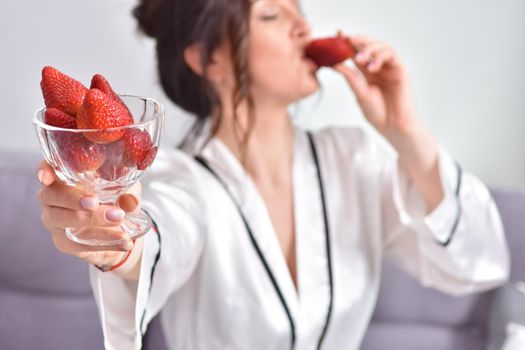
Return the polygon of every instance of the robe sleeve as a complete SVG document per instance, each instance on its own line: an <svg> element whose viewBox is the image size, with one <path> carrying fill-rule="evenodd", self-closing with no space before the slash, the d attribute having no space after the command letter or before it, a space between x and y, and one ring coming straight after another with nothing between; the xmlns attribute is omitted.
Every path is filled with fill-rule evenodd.
<svg viewBox="0 0 525 350"><path fill-rule="evenodd" d="M440 145L438 157L441 183L444 191L444 198L434 210L428 213L423 199L410 179L398 165L396 157L391 157L382 170L381 183L382 207L384 232L383 243L385 256L419 280L425 286L431 287L452 295L461 295L492 288L501 284L509 277L509 255L501 219L494 201L485 185L473 175L462 170L461 166L455 162L444 148Z"/></svg>
<svg viewBox="0 0 525 350"><path fill-rule="evenodd" d="M192 162L186 155L178 154L174 157L167 157L159 153L156 160L156 170L152 169L152 175L142 183L142 207L154 221L155 229L145 235L139 281L128 281L112 273L104 273L90 266L90 279L102 327L106 349L140 349L142 337L150 321L162 308L171 295L181 287L191 276L197 265L206 240L204 236L205 212L201 201L202 197L196 182L198 175Z"/></svg>

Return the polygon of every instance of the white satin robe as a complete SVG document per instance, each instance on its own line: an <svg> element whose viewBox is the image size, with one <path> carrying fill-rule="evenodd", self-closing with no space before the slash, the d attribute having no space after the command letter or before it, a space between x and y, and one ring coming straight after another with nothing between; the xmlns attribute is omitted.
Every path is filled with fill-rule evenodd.
<svg viewBox="0 0 525 350"><path fill-rule="evenodd" d="M459 172L455 163L441 146L439 153L439 166L445 197L436 209L427 215L424 202L407 176L397 166L396 154L383 143L377 142L360 128L329 128L314 133L324 184L330 230L333 277L333 309L322 349L358 349L372 314L378 293L383 256L389 258L425 285L455 295L461 295L494 287L506 280L509 270L509 257L500 216L487 188L471 174ZM291 333L289 321L266 272L249 239L246 229L234 204L218 181L192 158L192 151L171 150L160 152L143 185L143 205L158 226L159 234L151 232L146 235L139 282L124 281L112 273L103 273L91 267L90 277L100 316L107 349L138 349L149 321L160 311L164 333L170 349L210 350L238 349L249 350L290 349ZM316 169L305 131L295 129L293 179L298 291L296 291L262 197L235 157L220 140L214 139L200 153L226 183L241 206L290 310L296 329L296 349L315 349L326 320L330 290L328 276L324 224Z"/></svg>

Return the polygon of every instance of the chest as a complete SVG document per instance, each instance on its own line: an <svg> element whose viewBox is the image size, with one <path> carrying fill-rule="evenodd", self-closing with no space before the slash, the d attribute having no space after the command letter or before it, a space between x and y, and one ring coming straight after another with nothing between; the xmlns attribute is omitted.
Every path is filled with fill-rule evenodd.
<svg viewBox="0 0 525 350"><path fill-rule="evenodd" d="M296 250L295 227L295 220L294 203L293 188L291 180L281 185L267 186L255 183L264 204L275 235L279 243L280 249L286 262L290 275L297 289L297 273Z"/></svg>

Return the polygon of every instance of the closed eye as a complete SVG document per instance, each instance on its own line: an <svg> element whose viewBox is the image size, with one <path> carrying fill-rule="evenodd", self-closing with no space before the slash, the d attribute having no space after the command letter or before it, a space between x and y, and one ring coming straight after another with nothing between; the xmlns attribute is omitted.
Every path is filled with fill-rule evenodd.
<svg viewBox="0 0 525 350"><path fill-rule="evenodd" d="M267 21L268 21L272 20L277 19L278 16L276 15L265 15L260 17L262 18L260 19Z"/></svg>

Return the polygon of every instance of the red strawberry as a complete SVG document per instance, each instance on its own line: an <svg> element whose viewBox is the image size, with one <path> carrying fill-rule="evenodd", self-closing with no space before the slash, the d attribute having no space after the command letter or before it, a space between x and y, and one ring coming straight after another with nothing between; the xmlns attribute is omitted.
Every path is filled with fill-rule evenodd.
<svg viewBox="0 0 525 350"><path fill-rule="evenodd" d="M76 125L77 123L75 118L63 112L56 108L50 107L52 108L47 108L45 114L44 119L46 124L51 126L60 127L58 128L76 129Z"/></svg>
<svg viewBox="0 0 525 350"><path fill-rule="evenodd" d="M80 82L64 74L52 67L47 66L43 68L42 73L41 87L45 102L46 107L51 108L56 108L65 113L75 116L82 103L87 90L87 88Z"/></svg>
<svg viewBox="0 0 525 350"><path fill-rule="evenodd" d="M154 159L157 153L158 149L157 147L153 147L147 155L142 161L137 163L137 169L139 170L143 170L150 166Z"/></svg>
<svg viewBox="0 0 525 350"><path fill-rule="evenodd" d="M113 100L113 99L97 89L90 89L87 93L77 115L77 127L80 129L104 129L118 127L128 125L133 123L133 119L127 110ZM90 140L97 143L107 143L115 141L122 137L124 130L112 131L87 132L83 135Z"/></svg>
<svg viewBox="0 0 525 350"><path fill-rule="evenodd" d="M135 128L133 128L126 131L124 138L124 154L123 158L124 164L131 166L137 163L137 167L140 171L146 168L153 159L148 163L149 158L148 157L152 150L153 144L150 136L148 132Z"/></svg>
<svg viewBox="0 0 525 350"><path fill-rule="evenodd" d="M128 110L129 111L128 107L126 105L115 91L114 91L105 77L100 74L97 74L92 77L90 88L92 89L95 88L101 91L113 99L113 100L122 105L122 107Z"/></svg>
<svg viewBox="0 0 525 350"><path fill-rule="evenodd" d="M332 66L356 55L356 51L351 42L350 39L340 34L335 37L316 39L310 42L305 49L306 56L312 59L317 64L320 66Z"/></svg>
<svg viewBox="0 0 525 350"><path fill-rule="evenodd" d="M54 132L55 138L57 145L58 152L63 162L72 170L79 173L91 170L96 170L103 164L106 158L103 147L86 139L82 134L80 134L69 132Z"/></svg>

